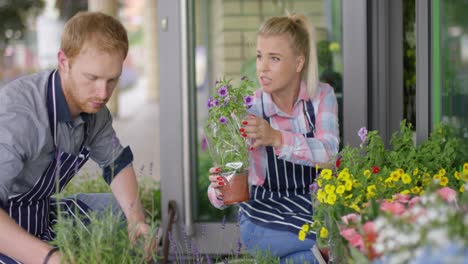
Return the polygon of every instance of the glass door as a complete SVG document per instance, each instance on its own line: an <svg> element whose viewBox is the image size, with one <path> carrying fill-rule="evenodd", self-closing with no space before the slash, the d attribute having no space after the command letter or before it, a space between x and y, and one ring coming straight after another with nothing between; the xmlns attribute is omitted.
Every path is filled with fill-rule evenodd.
<svg viewBox="0 0 468 264"><path fill-rule="evenodd" d="M222 232L226 224L235 226L238 208L234 205L225 210L219 210L213 207L208 200L206 192L208 184L208 170L212 165L209 154L206 149L206 141L203 133L203 129L208 113L206 103L217 79L224 78L239 80L243 75L252 80L256 80L256 32L261 23L269 17L286 14L287 10L291 12L297 11L306 15L315 27L318 51L320 80L334 87L339 101L340 109L340 121L342 117L342 54L341 49L342 43L341 0L284 0L280 1L226 0L213 1L207 0L196 0L189 13L193 17L189 24L189 34L194 33L189 38L189 52L191 56L189 91L193 96L192 101L196 115L196 121L191 128L197 144L190 144L195 147L196 158L193 163L192 174L195 180L191 190L196 194L192 202L192 210L194 222L203 226L204 230L215 222L214 229L209 232ZM225 240L232 238L234 243L238 238L238 234L228 234Z"/></svg>

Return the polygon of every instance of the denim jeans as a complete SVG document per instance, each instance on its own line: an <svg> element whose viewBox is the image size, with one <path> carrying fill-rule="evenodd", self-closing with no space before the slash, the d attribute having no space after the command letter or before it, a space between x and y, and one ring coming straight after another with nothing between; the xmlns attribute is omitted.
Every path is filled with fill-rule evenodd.
<svg viewBox="0 0 468 264"><path fill-rule="evenodd" d="M287 263L293 264L298 263L302 264L305 263L313 264L317 263L313 255L311 250L316 241L307 238L303 241L298 240L298 235L290 232L271 229L254 223L243 213L240 217L240 223L241 241L246 247L249 253L254 257L263 254L280 259L280 264Z"/></svg>

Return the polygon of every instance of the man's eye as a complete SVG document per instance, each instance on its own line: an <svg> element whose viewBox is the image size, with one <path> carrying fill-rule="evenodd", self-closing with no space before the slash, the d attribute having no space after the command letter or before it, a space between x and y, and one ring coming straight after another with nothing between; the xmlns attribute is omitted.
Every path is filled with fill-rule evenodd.
<svg viewBox="0 0 468 264"><path fill-rule="evenodd" d="M272 57L272 60L275 61L280 61L280 58L278 57Z"/></svg>

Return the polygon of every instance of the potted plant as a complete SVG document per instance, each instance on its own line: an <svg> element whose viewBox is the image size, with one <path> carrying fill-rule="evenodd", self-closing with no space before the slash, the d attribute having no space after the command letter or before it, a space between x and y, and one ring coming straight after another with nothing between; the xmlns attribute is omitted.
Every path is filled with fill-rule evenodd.
<svg viewBox="0 0 468 264"><path fill-rule="evenodd" d="M248 110L253 105L253 82L246 77L242 77L238 85L234 85L231 80L224 79L216 81L212 96L207 100L208 114L208 118L205 128L205 134L207 141L207 147L215 166L221 169L220 175L225 178L225 185L221 187L223 198L225 204L234 204L240 202L247 201L249 197L248 178L247 171L249 155L249 142L239 131L242 120L247 116Z"/></svg>

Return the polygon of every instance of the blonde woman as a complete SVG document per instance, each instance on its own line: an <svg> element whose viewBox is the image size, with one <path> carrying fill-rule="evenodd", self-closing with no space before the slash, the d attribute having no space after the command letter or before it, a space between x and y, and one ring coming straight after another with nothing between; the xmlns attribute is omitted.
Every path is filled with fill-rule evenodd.
<svg viewBox="0 0 468 264"><path fill-rule="evenodd" d="M280 258L281 263L315 263L311 250L315 242L315 234L309 234L303 242L298 239L298 234L303 224L312 222L313 211L309 187L316 176L316 165L329 162L337 153L339 145L339 130L337 112L338 107L333 88L326 84L318 83L317 62L314 40L305 17L298 15L280 17L271 17L259 28L257 42L257 75L261 88L255 92L254 106L250 110L251 116L243 121L243 127L239 130L244 136L252 140L249 171L249 181L251 185L250 201L240 204L240 218L241 240L251 254L256 255L259 251ZM223 198L218 188L224 184L216 174L218 168L211 168L210 173L211 184L208 193L211 203L218 208L223 208Z"/></svg>

